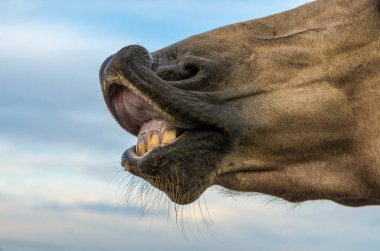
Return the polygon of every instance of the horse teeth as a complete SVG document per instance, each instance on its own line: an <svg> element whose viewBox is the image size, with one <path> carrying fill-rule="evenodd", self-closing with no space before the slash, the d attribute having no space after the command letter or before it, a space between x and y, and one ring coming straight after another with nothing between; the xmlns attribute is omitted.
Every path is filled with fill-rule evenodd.
<svg viewBox="0 0 380 251"><path fill-rule="evenodd" d="M164 130L164 131L160 133L156 131L146 132L145 132L138 137L138 141L136 145L136 153L138 156L142 156L147 152L159 146L165 145L171 142L176 139L176 129L170 129L168 130Z"/></svg>
<svg viewBox="0 0 380 251"><path fill-rule="evenodd" d="M165 130L163 133L161 145L166 144L172 141L176 138L176 131L175 129L171 129L169 130Z"/></svg>
<svg viewBox="0 0 380 251"><path fill-rule="evenodd" d="M158 132L154 131L152 132L150 132L149 139L148 138L147 151L148 151L158 146L159 146L159 136Z"/></svg>
<svg viewBox="0 0 380 251"><path fill-rule="evenodd" d="M137 146L137 154L138 156L142 156L147 152L146 147L147 149L146 144L146 143L144 139L139 139Z"/></svg>

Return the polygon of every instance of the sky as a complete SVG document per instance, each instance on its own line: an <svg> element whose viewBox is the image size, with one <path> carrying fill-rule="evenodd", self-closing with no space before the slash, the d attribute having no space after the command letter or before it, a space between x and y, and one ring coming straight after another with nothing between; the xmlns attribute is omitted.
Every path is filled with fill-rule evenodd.
<svg viewBox="0 0 380 251"><path fill-rule="evenodd" d="M304 4L305 0L275 1L243 0L197 0L175 1L164 0L116 1L93 1L1 0L0 5L0 151L0 251L69 250L90 251L111 250L184 250L286 250L293 251L346 250L380 250L380 216L378 207L349 208L326 201L307 202L297 205L259 195L228 196L215 187L210 188L201 199L188 206L176 206L157 191L153 191L159 200L154 203L148 198L139 196L138 190L128 189L128 184L135 179L120 167L120 155L137 140L118 126L104 104L98 79L98 70L103 60L126 45L139 44L153 51L195 34L232 23L265 16Z"/></svg>

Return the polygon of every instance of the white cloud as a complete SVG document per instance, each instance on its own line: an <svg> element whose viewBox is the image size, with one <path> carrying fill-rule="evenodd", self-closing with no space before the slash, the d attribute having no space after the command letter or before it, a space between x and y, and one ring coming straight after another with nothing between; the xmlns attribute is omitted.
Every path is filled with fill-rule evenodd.
<svg viewBox="0 0 380 251"><path fill-rule="evenodd" d="M6 153L9 148L10 148L10 144L6 142L4 142L1 138L0 141L0 154Z"/></svg>
<svg viewBox="0 0 380 251"><path fill-rule="evenodd" d="M44 241L53 244L70 246L73 250L80 245L85 250L100 250L105 247L93 247L89 241L95 238L105 244L110 237L117 250L121 250L126 240L132 250L151 250L153 242L158 244L161 251L164 242L170 242L172 246L166 250L174 250L185 244L184 250L207 250L211 247L228 248L238 245L242 245L240 250L250 250L253 244L260 251L266 246L266 250L311 250L312 243L302 243L302 240L309 240L327 241L333 234L338 241L331 247L336 247L349 235L351 242L364 243L368 241L376 242L376 234L371 234L379 231L379 226L375 223L378 218L375 208L365 208L351 209L328 202L307 203L295 208L285 203L266 203L264 198L226 197L212 189L206 193L207 208L201 199L202 214L197 203L184 207L178 207L178 224L176 222L172 203L170 220L166 221L166 217L149 216L141 219L136 213L119 213L124 210L111 210L114 208L135 205L133 201L128 204L124 201L123 177L126 173L121 173L120 179L110 177L119 174L121 169L111 168L107 165L102 164L107 157L89 153L71 151L61 152L57 149L45 150L37 147L28 153L22 152L0 159L0 221L2 225L0 236L16 239L20 236L29 241ZM104 169L106 177L98 180L87 171L95 171L99 168ZM81 239L69 238L63 229L70 232L74 231ZM150 239L151 243L139 244L139 236ZM286 244L266 243L271 239L282 240ZM211 235L203 221L203 216L211 227ZM191 245L182 239L184 234L190 239ZM325 250L326 246L317 247L313 250ZM289 240L297 241L290 246ZM348 248L344 250L355 250Z"/></svg>
<svg viewBox="0 0 380 251"><path fill-rule="evenodd" d="M42 57L52 58L58 55L63 56L70 52L70 57L77 52L89 52L89 51L101 53L105 51L114 51L119 48L128 41L119 41L114 38L107 38L86 34L86 31L66 24L41 22L25 22L21 23L0 24L0 58L5 57L11 57L31 58L37 60Z"/></svg>
<svg viewBox="0 0 380 251"><path fill-rule="evenodd" d="M31 1L23 0L2 0L0 3L0 9L3 10L2 13L1 18L10 18L28 13L30 13L36 10L42 3L42 1L38 0Z"/></svg>
<svg viewBox="0 0 380 251"><path fill-rule="evenodd" d="M9 148L8 152L0 155L0 194L9 198L14 198L20 200L28 200L33 204L37 202L51 203L100 202L119 203L122 199L117 191L120 186L120 180L118 180L123 170L118 161L112 161L119 159L119 153L113 153L84 148L74 148L64 145L17 141L16 147Z"/></svg>

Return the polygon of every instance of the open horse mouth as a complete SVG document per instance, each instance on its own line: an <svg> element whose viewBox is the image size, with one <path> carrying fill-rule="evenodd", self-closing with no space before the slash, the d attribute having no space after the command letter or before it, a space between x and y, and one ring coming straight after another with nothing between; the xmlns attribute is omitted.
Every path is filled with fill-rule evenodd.
<svg viewBox="0 0 380 251"><path fill-rule="evenodd" d="M185 131L168 122L163 119L156 110L155 110L145 101L140 97L130 91L126 87L119 84L113 84L106 87L107 104L109 104L110 109L115 118L123 128L137 137L137 143L134 150L133 153L140 157L144 155L155 148L162 147L173 142Z"/></svg>
<svg viewBox="0 0 380 251"><path fill-rule="evenodd" d="M379 204L378 149L379 143L379 88L379 0L340 0L336 1L316 1L292 10L263 18L230 25L196 35L150 54L145 48L135 45L125 47L107 59L101 67L100 76L103 95L109 109L117 121L124 129L137 137L137 143L123 153L122 166L129 172L144 179L167 194L171 200L179 204L186 204L196 200L210 185L220 185L230 190L242 192L258 192L297 202L308 200L327 199L348 205Z"/></svg>
<svg viewBox="0 0 380 251"><path fill-rule="evenodd" d="M152 59L150 55L142 46L130 46L123 49L105 61L100 71L104 99L110 111L118 123L127 131L137 137L137 143L125 151L122 157L122 166L128 171L145 179L161 190L167 193L170 198L180 204L188 203L194 200L212 183L212 179L216 174L213 170L216 157L221 151L225 134L218 123L218 117L212 108L215 104L209 98L200 93L182 90L176 85L199 80L204 78L200 70L196 76L184 80L168 81L164 80L151 70ZM140 60L145 56L145 62Z"/></svg>

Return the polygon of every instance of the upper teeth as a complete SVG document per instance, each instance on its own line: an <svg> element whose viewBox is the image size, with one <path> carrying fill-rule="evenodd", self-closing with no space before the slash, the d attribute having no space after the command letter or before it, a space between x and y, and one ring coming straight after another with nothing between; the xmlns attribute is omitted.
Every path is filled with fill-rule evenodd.
<svg viewBox="0 0 380 251"><path fill-rule="evenodd" d="M158 146L168 144L176 138L176 128L171 125L167 122L162 120L151 120L143 124L138 135L138 141L136 145L136 151L137 155L141 156L150 150Z"/></svg>

